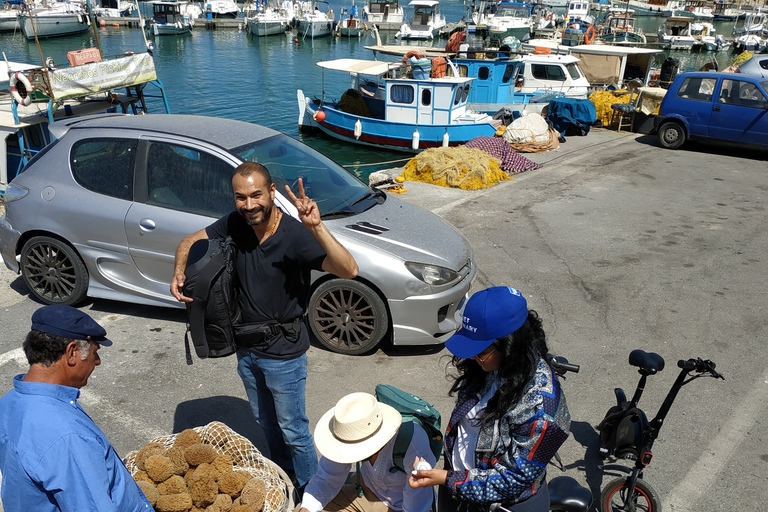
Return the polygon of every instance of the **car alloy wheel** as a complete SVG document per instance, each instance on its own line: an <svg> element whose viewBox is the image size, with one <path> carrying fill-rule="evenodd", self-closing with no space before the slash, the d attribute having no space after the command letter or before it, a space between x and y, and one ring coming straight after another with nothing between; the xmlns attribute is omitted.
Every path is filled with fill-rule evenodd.
<svg viewBox="0 0 768 512"><path fill-rule="evenodd" d="M376 292L368 286L358 281L343 279L329 279L316 288L309 301L309 322L314 335L325 347L334 352L352 355L362 354L374 350L382 340L388 329L389 317L384 302Z"/></svg>
<svg viewBox="0 0 768 512"><path fill-rule="evenodd" d="M83 300L86 295L88 283L88 272L82 260L70 246L56 239L45 236L36 236L26 242L21 252L21 268L23 280L33 295L41 301L50 304L74 305Z"/></svg>

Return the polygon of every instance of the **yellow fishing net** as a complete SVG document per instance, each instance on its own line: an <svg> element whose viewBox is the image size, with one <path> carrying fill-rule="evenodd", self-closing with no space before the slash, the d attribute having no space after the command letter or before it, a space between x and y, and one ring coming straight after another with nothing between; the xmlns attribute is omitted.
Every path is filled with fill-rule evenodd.
<svg viewBox="0 0 768 512"><path fill-rule="evenodd" d="M727 72L733 72L741 66L745 62L752 58L753 55L752 52L744 51L737 56L734 60L731 65L727 67L724 71Z"/></svg>
<svg viewBox="0 0 768 512"><path fill-rule="evenodd" d="M500 168L500 160L493 158L486 152L479 149L459 146L444 148L431 148L424 151L408 162L405 166L402 175L406 180L423 182L445 187L460 188L464 190L476 190L486 188L502 181L513 179Z"/></svg>
<svg viewBox="0 0 768 512"><path fill-rule="evenodd" d="M595 91L589 95L588 99L596 106L596 114L597 120L601 121L604 127L609 127L611 123L611 119L613 112L611 105L619 103L628 103L631 96L629 93L625 94L615 95L609 91ZM615 93L626 93L626 90L620 90Z"/></svg>

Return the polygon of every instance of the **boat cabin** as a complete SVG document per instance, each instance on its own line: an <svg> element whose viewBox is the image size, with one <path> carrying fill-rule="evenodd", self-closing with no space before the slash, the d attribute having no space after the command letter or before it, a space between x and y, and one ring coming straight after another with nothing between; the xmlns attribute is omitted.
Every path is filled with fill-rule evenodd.
<svg viewBox="0 0 768 512"><path fill-rule="evenodd" d="M182 4L181 2L166 1L156 1L152 3L154 23L165 24L173 24L180 21L183 21L184 17L182 13ZM186 2L182 3L186 5Z"/></svg>
<svg viewBox="0 0 768 512"><path fill-rule="evenodd" d="M415 31L422 30L430 30L433 24L440 16L439 2L436 0L414 0L408 5L413 7L413 16L411 24L411 29Z"/></svg>
<svg viewBox="0 0 768 512"><path fill-rule="evenodd" d="M399 0L369 0L368 4L364 9L364 20L375 22L402 22L402 10L399 5ZM393 19L392 16L397 16L399 19Z"/></svg>
<svg viewBox="0 0 768 512"><path fill-rule="evenodd" d="M599 88L609 86L614 86L621 88L627 81L638 78L647 85L651 72L651 68L657 57L662 55L662 50L619 46L606 44L604 45L582 45L571 48L571 54L579 58L580 67L586 77L593 88Z"/></svg>
<svg viewBox="0 0 768 512"><path fill-rule="evenodd" d="M662 30L666 36L678 37L691 35L690 30L691 23L693 23L693 18L682 16L674 16L668 18L664 23Z"/></svg>

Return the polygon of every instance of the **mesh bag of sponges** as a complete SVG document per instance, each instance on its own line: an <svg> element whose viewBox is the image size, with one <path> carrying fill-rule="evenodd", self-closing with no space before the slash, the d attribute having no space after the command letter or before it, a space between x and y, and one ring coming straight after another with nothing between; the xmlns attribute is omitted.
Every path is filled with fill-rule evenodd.
<svg viewBox="0 0 768 512"><path fill-rule="evenodd" d="M275 464L263 456L248 439L238 434L221 422L213 422L204 426L153 439L137 451L130 452L124 459L127 468L157 512L183 512L194 509L200 509L216 511L235 510L246 512L284 512L293 508L293 487L285 473Z"/></svg>

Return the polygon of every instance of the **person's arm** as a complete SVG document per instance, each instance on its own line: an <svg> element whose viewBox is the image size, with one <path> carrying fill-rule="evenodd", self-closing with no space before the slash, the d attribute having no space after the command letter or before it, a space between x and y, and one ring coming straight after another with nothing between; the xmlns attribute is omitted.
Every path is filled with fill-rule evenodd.
<svg viewBox="0 0 768 512"><path fill-rule="evenodd" d="M298 179L299 196L294 195L289 186L285 186L286 194L296 207L302 224L310 231L327 254L322 264L322 269L339 277L351 279L357 276L358 267L354 259L347 249L336 240L323 223L316 203L306 196L302 179Z"/></svg>
<svg viewBox="0 0 768 512"><path fill-rule="evenodd" d="M189 251L192 245L199 240L208 238L206 229L202 229L185 237L179 244L176 251L174 267L174 275L170 285L170 290L173 296L180 302L192 302L192 298L184 296L182 292L185 281L185 272Z"/></svg>
<svg viewBox="0 0 768 512"><path fill-rule="evenodd" d="M350 470L350 465L335 463L322 456L318 464L318 470L312 477L307 485L302 498L301 507L299 512L321 512L332 499L338 494L346 480Z"/></svg>
<svg viewBox="0 0 768 512"><path fill-rule="evenodd" d="M433 486L418 486L414 487L410 485L410 480L413 476L406 479L403 490L403 512L429 512L432 508L435 496ZM424 429L419 425L414 423L413 435L403 461L406 471L411 472L411 461L426 460L433 468L437 462L431 450L428 436Z"/></svg>

